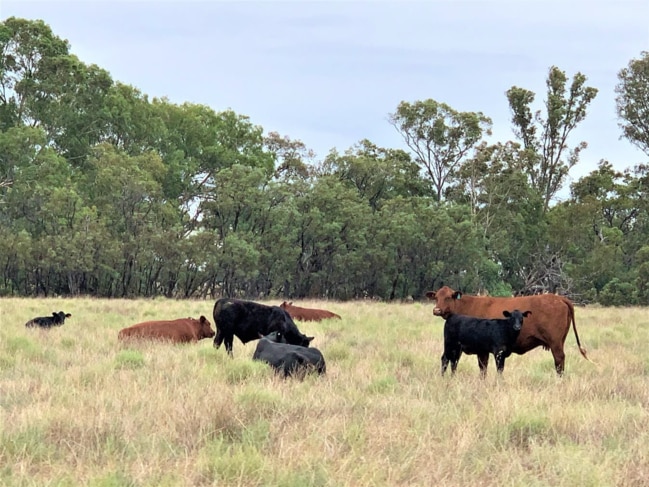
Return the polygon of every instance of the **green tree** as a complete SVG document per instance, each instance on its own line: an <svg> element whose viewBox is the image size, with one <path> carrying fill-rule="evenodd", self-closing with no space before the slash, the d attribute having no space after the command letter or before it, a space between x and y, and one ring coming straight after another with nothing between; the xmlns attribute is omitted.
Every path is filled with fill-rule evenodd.
<svg viewBox="0 0 649 487"><path fill-rule="evenodd" d="M275 170L275 176L279 178L289 179L296 178L306 179L309 175L309 167L315 157L315 153L311 150L300 140L293 140L287 136L282 137L278 132L270 132L264 139L264 145L274 158Z"/></svg>
<svg viewBox="0 0 649 487"><path fill-rule="evenodd" d="M331 151L323 163L319 171L320 175L333 174L357 190L361 198L369 204L375 212L382 202L398 196L418 196L425 193L425 183L419 175L419 167L413 162L408 154L402 150L381 148L365 139L352 148L346 151L344 155L340 155L335 151Z"/></svg>
<svg viewBox="0 0 649 487"><path fill-rule="evenodd" d="M119 295L126 296L144 294L147 286L146 281L143 276L148 274L153 257L149 243L169 226L174 224L173 211L167 211L170 203L165 201L162 195L162 184L164 180L166 169L159 156L153 153L149 153L134 157L129 156L109 145L105 144L96 147L89 161L89 166L80 185L87 192L85 196L89 204L97 208L98 216L110 231L109 242L118 242L119 252L113 256L116 260L106 265L117 272L121 278L115 291Z"/></svg>
<svg viewBox="0 0 649 487"><path fill-rule="evenodd" d="M575 283L575 292L590 299L596 299L609 281L616 279L623 283L634 282L638 276L638 270L643 262L639 251L646 243L649 233L648 177L646 168L638 167L633 170L617 171L606 161L601 161L597 169L573 184L571 188L572 198L552 209L550 238L554 245L563 245L570 273Z"/></svg>
<svg viewBox="0 0 649 487"><path fill-rule="evenodd" d="M526 163L527 153L516 143L509 142L505 144L481 145L476 149L473 157L467 160L458 171L457 184L448 190L448 198L457 202L470 205L472 220L482 235L491 260L499 268L500 280L492 278L483 284L485 289L492 293L496 288L504 289L501 279L519 293L527 293L538 286L554 289L559 283L549 286L547 262L553 259L547 244L545 231L547 227L542 210L542 200L530 186L522 169Z"/></svg>
<svg viewBox="0 0 649 487"><path fill-rule="evenodd" d="M54 64L61 58L69 55L69 44L53 34L50 27L41 20L34 21L11 17L0 24L0 110L2 129L22 124L33 125L38 123L37 106L48 98L50 94L48 88Z"/></svg>
<svg viewBox="0 0 649 487"><path fill-rule="evenodd" d="M99 141L104 127L104 104L105 98L112 85L112 79L106 71L94 65L88 67L75 56L70 54L68 43L54 35L49 27L41 21L32 21L13 17L6 20L0 28L0 49L2 53L2 62L0 66L0 123L5 128L22 124L41 127L45 132L49 142L58 149L61 154L74 164L82 164L91 147Z"/></svg>
<svg viewBox="0 0 649 487"><path fill-rule="evenodd" d="M437 201L441 201L447 185L451 183L460 164L469 152L482 138L484 134L491 135L492 120L479 112L460 112L453 109L448 105L431 99L412 103L401 102L394 113L389 115L389 121L403 137L407 146L414 154L414 161L421 167L429 181Z"/></svg>
<svg viewBox="0 0 649 487"><path fill-rule="evenodd" d="M598 90L585 85L587 77L580 73L576 73L568 89L568 78L564 72L553 65L550 69L546 83L547 87L546 112L544 117L539 110L533 114L530 105L534 102L535 94L528 90L514 86L508 90L506 94L511 109L515 135L522 141L523 147L528 153L524 170L532 186L542 197L544 202L543 211L547 211L553 198L562 187L570 169L578 163L580 152L588 146L584 141L572 149L568 149L568 137L578 124L585 119L587 108L597 94Z"/></svg>
<svg viewBox="0 0 649 487"><path fill-rule="evenodd" d="M367 227L364 223L372 210L359 197L356 191L346 186L337 178L330 176L323 176L314 181L308 191L300 195L296 202L296 206L299 216L293 224L296 229L294 245L298 247L298 256L290 279L294 283L292 295L300 297L305 296L315 296L342 299L353 297L355 277L364 272L366 264L364 259L366 244L365 231Z"/></svg>
<svg viewBox="0 0 649 487"><path fill-rule="evenodd" d="M616 100L617 111L624 137L641 149L644 153L649 155L649 51L642 51L639 59L634 59L630 61L629 65L618 73L619 84L615 87L617 95Z"/></svg>

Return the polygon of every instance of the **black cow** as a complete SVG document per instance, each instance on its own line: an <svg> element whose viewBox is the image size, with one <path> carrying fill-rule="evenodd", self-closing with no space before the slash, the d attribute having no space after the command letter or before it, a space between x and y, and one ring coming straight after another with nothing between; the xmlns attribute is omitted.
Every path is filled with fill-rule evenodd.
<svg viewBox="0 0 649 487"><path fill-rule="evenodd" d="M289 344L287 344L281 332L274 332L261 338L253 355L253 360L257 360L265 362L272 366L278 373L282 373L285 378L293 375L303 378L306 373L314 371L320 374L326 373L326 366L324 358L322 354L318 349Z"/></svg>
<svg viewBox="0 0 649 487"><path fill-rule="evenodd" d="M216 335L214 339L214 347L218 349L221 343L225 343L226 352L232 356L233 339L236 335L244 344L250 341L259 339L260 335L265 336L274 331L280 332L285 339L287 343L307 347L314 337L308 337L301 333L288 313L277 306L269 306L250 301L226 298L222 298L216 301L213 312Z"/></svg>
<svg viewBox="0 0 649 487"><path fill-rule="evenodd" d="M499 374L503 372L505 360L511 353L522 327L524 318L531 314L531 310L523 313L516 309L510 313L506 310L502 312L506 319L486 319L463 315L452 314L447 317L444 327L444 352L441 358L441 373L444 374L450 360L452 373L455 373L462 352L469 354L475 354L479 356L488 356L489 352L494 355ZM480 367L483 378L486 374L486 363L484 368Z"/></svg>
<svg viewBox="0 0 649 487"><path fill-rule="evenodd" d="M24 325L27 327L33 327L50 328L56 326L60 326L64 324L66 318L70 318L72 314L61 311L57 313L53 311L52 316L44 317L37 317L30 320Z"/></svg>

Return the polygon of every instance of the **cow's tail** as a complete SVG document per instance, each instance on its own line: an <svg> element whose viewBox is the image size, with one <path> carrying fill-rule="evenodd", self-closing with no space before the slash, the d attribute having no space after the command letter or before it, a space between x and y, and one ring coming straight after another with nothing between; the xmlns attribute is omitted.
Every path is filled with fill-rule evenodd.
<svg viewBox="0 0 649 487"><path fill-rule="evenodd" d="M576 339L579 350L582 356L589 361L593 361L587 356L587 352L585 348L581 346L581 345L577 330L576 325L574 309L574 306L572 302L566 298L564 300L569 310L569 319L571 320L573 329Z"/></svg>

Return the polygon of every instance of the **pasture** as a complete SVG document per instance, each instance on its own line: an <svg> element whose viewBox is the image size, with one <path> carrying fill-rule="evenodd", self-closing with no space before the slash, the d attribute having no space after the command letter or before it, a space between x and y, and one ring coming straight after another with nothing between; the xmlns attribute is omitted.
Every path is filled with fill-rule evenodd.
<svg viewBox="0 0 649 487"><path fill-rule="evenodd" d="M503 378L498 376L491 356L487 378L481 381L475 356L462 356L456 376L440 377L443 320L432 315L432 304L296 301L298 305L326 308L342 316L342 320L296 323L303 333L316 336L312 344L323 352L327 362L327 376L296 380L276 378L267 365L250 360L257 342L243 345L235 338L233 359L213 348L211 339L184 346L150 342L127 346L117 341L118 330L140 321L205 315L213 325L213 301L58 299L28 299L0 298L0 486L95 486L99 487L154 486L527 486L645 486L649 478L649 312L642 308L576 308L576 319L580 338L594 364L581 358L571 329L566 341L566 372L563 378L556 377L550 352L540 349L507 358ZM45 330L24 328L26 320L61 310L73 314L62 327Z"/></svg>

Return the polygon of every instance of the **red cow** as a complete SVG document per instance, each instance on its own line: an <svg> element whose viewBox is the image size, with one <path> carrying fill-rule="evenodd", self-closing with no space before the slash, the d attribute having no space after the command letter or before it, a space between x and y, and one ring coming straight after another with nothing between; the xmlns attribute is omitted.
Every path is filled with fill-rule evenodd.
<svg viewBox="0 0 649 487"><path fill-rule="evenodd" d="M291 317L295 320L302 321L320 321L331 318L342 319L339 315L324 309L308 308L294 306L292 302L287 303L285 300L280 306L283 309L288 312Z"/></svg>
<svg viewBox="0 0 649 487"><path fill-rule="evenodd" d="M575 321L573 304L568 298L554 294L549 294L514 297L483 297L468 295L444 286L437 291L428 291L425 296L437 302L432 314L446 319L451 313L491 319L500 318L504 310L522 309L531 311L530 317L526 318L512 351L517 354L523 354L539 346L552 351L556 370L559 375L563 375L565 358L564 343L572 323L573 328L579 350L583 357L589 360L585 350L580 343ZM480 353L478 357L478 363L482 373L486 372L489 357L488 353Z"/></svg>
<svg viewBox="0 0 649 487"><path fill-rule="evenodd" d="M123 329L119 331L118 336L119 340L137 339L158 340L162 340L180 343L196 342L202 339L214 337L215 333L211 327L211 323L202 315L199 320L190 317L174 320L150 321L139 323Z"/></svg>

